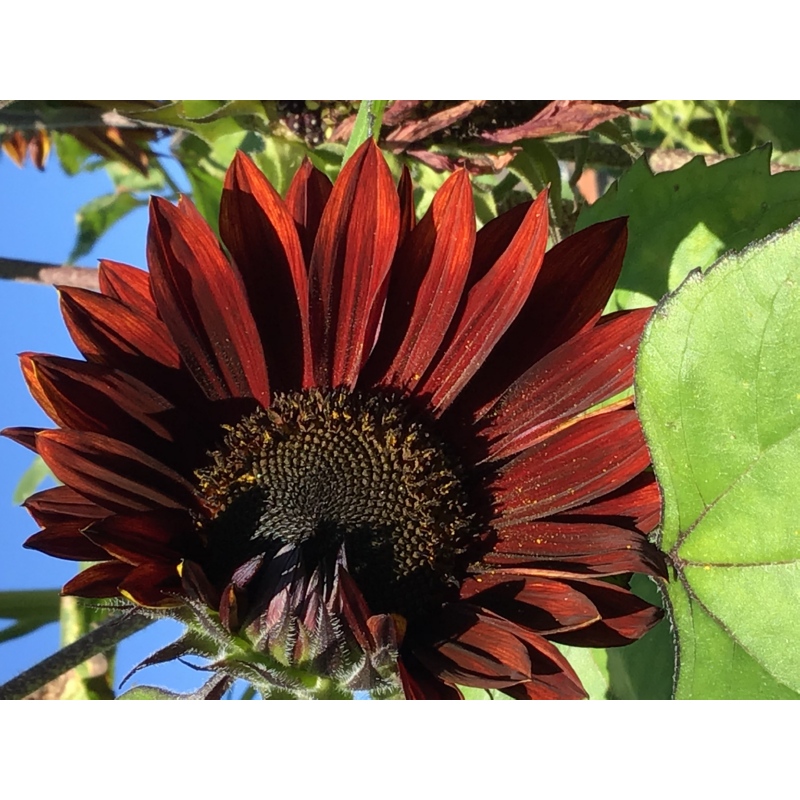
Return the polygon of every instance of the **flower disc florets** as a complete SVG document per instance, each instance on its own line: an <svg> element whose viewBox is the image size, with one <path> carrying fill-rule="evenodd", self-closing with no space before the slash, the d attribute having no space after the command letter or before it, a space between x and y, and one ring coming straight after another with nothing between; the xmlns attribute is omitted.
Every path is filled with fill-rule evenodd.
<svg viewBox="0 0 800 800"><path fill-rule="evenodd" d="M311 390L278 395L268 410L259 409L228 430L222 447L210 454L214 464L197 472L201 493L211 518L199 523L208 549L210 565L229 572L260 553L271 555L286 545L299 546L309 564L333 558L344 545L350 569L373 613L399 613L407 617L438 605L458 587L459 562L476 534L461 467L450 448L433 433L431 427L408 404L393 396Z"/></svg>

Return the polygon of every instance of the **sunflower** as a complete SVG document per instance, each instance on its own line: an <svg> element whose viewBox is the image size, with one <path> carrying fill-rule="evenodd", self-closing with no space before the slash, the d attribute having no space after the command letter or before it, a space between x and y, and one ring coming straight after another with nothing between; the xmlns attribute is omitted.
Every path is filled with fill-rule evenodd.
<svg viewBox="0 0 800 800"><path fill-rule="evenodd" d="M226 176L219 218L224 251L191 202L151 201L147 253L150 273L112 261L100 262L101 293L66 287L60 293L65 322L85 361L23 353L22 368L31 391L58 429L15 428L3 433L37 451L64 485L35 494L25 504L41 528L25 545L59 558L97 562L65 585L64 595L119 599L146 614L177 616L188 632L146 664L192 652L208 656L219 681L245 676L266 694L322 694L321 685L383 693L399 685L407 698L460 698L459 686L496 688L516 698L584 698L584 688L555 643L600 647L623 645L644 635L662 614L628 589L629 573L666 574L662 558L646 536L659 520L659 495L631 398L606 403L631 385L635 350L648 310L600 317L621 268L626 239L624 219L598 224L567 239L546 253L547 213L544 195L495 219L476 234L470 182L464 170L453 173L417 224L408 172L396 186L378 148L369 141L347 162L334 186L306 161L283 200L248 158L239 152Z"/></svg>

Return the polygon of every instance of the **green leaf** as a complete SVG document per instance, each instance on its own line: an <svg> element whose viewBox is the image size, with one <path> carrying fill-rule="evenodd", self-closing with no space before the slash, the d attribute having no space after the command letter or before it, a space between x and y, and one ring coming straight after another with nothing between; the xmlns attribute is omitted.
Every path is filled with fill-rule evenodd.
<svg viewBox="0 0 800 800"><path fill-rule="evenodd" d="M307 148L301 143L287 140L276 137L267 137L263 142L263 149L259 152L251 154L256 163L279 194L284 195L288 189L292 178L308 152Z"/></svg>
<svg viewBox="0 0 800 800"><path fill-rule="evenodd" d="M139 686L131 689L118 696L116 700L177 700L182 699L180 695L165 689L151 686Z"/></svg>
<svg viewBox="0 0 800 800"><path fill-rule="evenodd" d="M106 164L105 169L117 191L153 193L159 193L165 186L165 175L158 166L151 164L146 177L138 171L133 169L121 161L110 161Z"/></svg>
<svg viewBox="0 0 800 800"><path fill-rule="evenodd" d="M668 699L672 696L675 667L675 648L668 621L664 620L637 641L623 647L607 648L608 699ZM662 600L654 582L643 575L634 575L631 580L631 588L639 596L653 604L662 607Z"/></svg>
<svg viewBox="0 0 800 800"><path fill-rule="evenodd" d="M485 689L472 687L458 686L465 700L512 700L512 698L498 690L492 689Z"/></svg>
<svg viewBox="0 0 800 800"><path fill-rule="evenodd" d="M120 192L100 196L83 205L76 214L76 221L78 225L78 233L76 242L67 260L71 263L90 252L101 236L117 222L136 208L146 205L146 201L137 199L130 192Z"/></svg>
<svg viewBox="0 0 800 800"><path fill-rule="evenodd" d="M379 137L380 129L384 110L388 100L362 100L357 115L353 130L347 144L342 164L346 163L360 145L366 141L370 134L370 127L372 127L372 136L377 141Z"/></svg>
<svg viewBox="0 0 800 800"><path fill-rule="evenodd" d="M549 183L549 202L552 220L555 224L560 225L562 216L562 194L561 177L559 163L552 150L543 141L530 139L519 143L521 150L509 166L509 171L521 179L533 197L537 196Z"/></svg>
<svg viewBox="0 0 800 800"><path fill-rule="evenodd" d="M60 600L58 589L44 590L6 591L0 593L0 618L16 620L14 624L0 631L0 643L21 637L47 624L57 621L59 617Z"/></svg>
<svg viewBox="0 0 800 800"><path fill-rule="evenodd" d="M40 485L47 477L52 475L49 469L40 456L37 455L22 475L16 487L12 496L12 501L14 505L20 505L31 495L35 493Z"/></svg>
<svg viewBox="0 0 800 800"><path fill-rule="evenodd" d="M0 592L0 618L13 619L20 621L43 620L50 622L58 620L60 611L59 589L6 591Z"/></svg>
<svg viewBox="0 0 800 800"><path fill-rule="evenodd" d="M560 644L556 644L559 650L568 660L580 679L591 700L601 700L606 699L609 687L609 678L607 666L608 650L585 648Z"/></svg>
<svg viewBox="0 0 800 800"><path fill-rule="evenodd" d="M226 105L221 101L176 101L153 109L127 113L131 118L189 131L208 143L212 143L220 137L234 133L241 132L242 128L232 116L218 114Z"/></svg>
<svg viewBox="0 0 800 800"><path fill-rule="evenodd" d="M219 217L223 180L211 174L200 166L184 167L192 189L192 199L198 211L209 224L219 239Z"/></svg>
<svg viewBox="0 0 800 800"><path fill-rule="evenodd" d="M57 156L66 174L72 176L80 172L87 160L92 157L93 153L70 134L53 131L51 134Z"/></svg>
<svg viewBox="0 0 800 800"><path fill-rule="evenodd" d="M678 170L653 175L642 158L593 205L583 209L577 223L578 231L600 221L628 215L629 240L621 276L606 310L612 311L653 305L667 292L675 289L693 268L706 268L729 249L740 249L756 238L761 238L791 223L800 216L800 173L786 172L772 176L769 171L770 147L765 147L709 167L699 157Z"/></svg>
<svg viewBox="0 0 800 800"><path fill-rule="evenodd" d="M776 149L783 152L800 149L800 101L746 100L738 100L732 109L735 114L744 117L749 126L759 129L764 129L759 131L766 139L771 140Z"/></svg>
<svg viewBox="0 0 800 800"><path fill-rule="evenodd" d="M644 332L635 375L637 404L664 500L664 515L660 543L674 569L668 592L678 636L679 658L676 697L800 697L800 386L800 224L721 260L704 274L693 272L679 290L661 302Z"/></svg>

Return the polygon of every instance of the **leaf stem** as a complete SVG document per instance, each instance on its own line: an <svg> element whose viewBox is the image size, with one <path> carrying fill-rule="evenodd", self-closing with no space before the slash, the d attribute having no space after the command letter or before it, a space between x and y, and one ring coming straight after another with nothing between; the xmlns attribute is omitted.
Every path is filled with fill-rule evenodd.
<svg viewBox="0 0 800 800"><path fill-rule="evenodd" d="M0 700L10 700L21 699L95 655L111 648L132 634L152 624L156 620L141 615L134 611L115 617L4 684L0 688Z"/></svg>

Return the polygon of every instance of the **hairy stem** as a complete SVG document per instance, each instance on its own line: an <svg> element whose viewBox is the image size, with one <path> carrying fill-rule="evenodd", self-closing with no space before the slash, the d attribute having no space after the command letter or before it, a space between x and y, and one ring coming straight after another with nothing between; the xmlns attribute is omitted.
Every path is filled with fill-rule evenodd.
<svg viewBox="0 0 800 800"><path fill-rule="evenodd" d="M92 657L113 647L121 641L136 632L152 624L156 620L131 612L114 618L17 676L0 687L0 700L10 700L21 699Z"/></svg>

